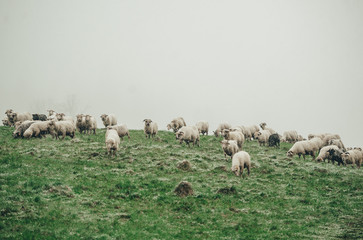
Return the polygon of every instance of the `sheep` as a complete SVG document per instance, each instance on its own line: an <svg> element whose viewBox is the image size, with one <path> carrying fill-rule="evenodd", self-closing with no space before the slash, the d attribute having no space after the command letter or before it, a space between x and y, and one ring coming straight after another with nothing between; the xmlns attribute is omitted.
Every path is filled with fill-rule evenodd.
<svg viewBox="0 0 363 240"><path fill-rule="evenodd" d="M111 126L113 130L114 128L117 131L118 135L121 139L123 142L123 137L127 135L129 140L130 140L130 136L129 131L126 125L124 123L123 125L115 126Z"/></svg>
<svg viewBox="0 0 363 240"><path fill-rule="evenodd" d="M190 142L192 142L194 147L197 143L199 147L200 146L199 142L200 138L200 135L197 127L195 126L182 126L184 127L180 128L176 134L176 139L180 141L180 144L182 144L183 140L190 148Z"/></svg>
<svg viewBox="0 0 363 240"><path fill-rule="evenodd" d="M319 137L315 137L309 140L308 141L312 143L313 143L314 147L314 152L319 151L320 151L320 150L324 145L323 146L323 142Z"/></svg>
<svg viewBox="0 0 363 240"><path fill-rule="evenodd" d="M275 133L275 134L270 135L268 139L269 147L271 147L275 146L279 148L280 146L280 139L279 135Z"/></svg>
<svg viewBox="0 0 363 240"><path fill-rule="evenodd" d="M254 137L254 139L257 139L259 143L260 146L264 145L265 147L265 145L268 141L269 138L271 134L271 132L267 130L261 130L263 131L255 132Z"/></svg>
<svg viewBox="0 0 363 240"><path fill-rule="evenodd" d="M22 138L24 137L24 133L32 124L36 122L37 121L30 121L28 120L23 122L14 130L13 134L13 138L17 138L21 137Z"/></svg>
<svg viewBox="0 0 363 240"><path fill-rule="evenodd" d="M327 133L323 133L325 134L309 134L308 136L308 140L313 139L311 138L317 137L321 138L323 140L326 135L330 135Z"/></svg>
<svg viewBox="0 0 363 240"><path fill-rule="evenodd" d="M346 151L346 149L343 143L340 139L331 139L328 144L329 145L334 145L336 146L344 152Z"/></svg>
<svg viewBox="0 0 363 240"><path fill-rule="evenodd" d="M117 120L115 115L113 114L108 114L110 115L104 114L103 114L100 116L105 127L117 125Z"/></svg>
<svg viewBox="0 0 363 240"><path fill-rule="evenodd" d="M242 150L242 146L245 140L244 135L240 132L239 131L233 132L229 130L231 129L224 129L222 132L222 134L225 140L235 140L237 143L237 147L238 145L239 150Z"/></svg>
<svg viewBox="0 0 363 240"><path fill-rule="evenodd" d="M328 151L333 164L334 164L335 161L339 162L338 163L338 165L346 165L346 160L344 158L345 153L344 153L339 149L329 149Z"/></svg>
<svg viewBox="0 0 363 240"><path fill-rule="evenodd" d="M42 138L45 134L49 134L50 132L50 125L49 127L50 121L40 121L32 124L30 126L23 134L24 138L37 137Z"/></svg>
<svg viewBox="0 0 363 240"><path fill-rule="evenodd" d="M218 137L224 129L230 129L231 127L232 126L228 123L223 123L219 124L219 125L215 131L213 131L213 132L216 137Z"/></svg>
<svg viewBox="0 0 363 240"><path fill-rule="evenodd" d="M224 152L225 158L227 161L227 155L231 157L232 160L234 154L238 152L238 149L237 142L233 140L222 140L221 142L222 148Z"/></svg>
<svg viewBox="0 0 363 240"><path fill-rule="evenodd" d="M251 140L253 135L252 133L253 129L251 127L239 126L241 127L236 127L240 129L243 134L245 138L245 140Z"/></svg>
<svg viewBox="0 0 363 240"><path fill-rule="evenodd" d="M33 121L34 120L46 121L47 120L47 116L44 114L32 114Z"/></svg>
<svg viewBox="0 0 363 240"><path fill-rule="evenodd" d="M247 152L243 151L240 151L235 154L234 155L232 159L232 165L231 169L233 173L234 172L236 176L242 176L244 168L245 167L246 167L248 172L248 176L250 175L251 161L250 156Z"/></svg>
<svg viewBox="0 0 363 240"><path fill-rule="evenodd" d="M19 113L13 112L8 116L8 119L12 125L13 126L17 121L21 121L22 122L28 120L33 120L32 116L31 114L27 112L23 113Z"/></svg>
<svg viewBox="0 0 363 240"><path fill-rule="evenodd" d="M298 135L298 137L297 141L302 141L307 140L301 136L303 135Z"/></svg>
<svg viewBox="0 0 363 240"><path fill-rule="evenodd" d="M357 165L358 168L360 168L362 161L363 156L362 152L358 149L353 149L346 152L342 153L342 158L346 164L352 164L352 168L355 165Z"/></svg>
<svg viewBox="0 0 363 240"><path fill-rule="evenodd" d="M108 126L106 132L105 137L105 141L107 152L111 157L112 155L116 156L116 151L118 151L119 150L120 140L119 136L116 130L111 127L113 126Z"/></svg>
<svg viewBox="0 0 363 240"><path fill-rule="evenodd" d="M85 118L85 124L86 130L88 133L89 134L93 131L94 136L96 134L97 124L96 119L93 117L89 115L86 115Z"/></svg>
<svg viewBox="0 0 363 240"><path fill-rule="evenodd" d="M57 113L56 116L57 120L60 121L70 121L73 125L74 123L74 118L70 116L65 116L65 114L63 113Z"/></svg>
<svg viewBox="0 0 363 240"><path fill-rule="evenodd" d="M276 131L272 130L274 129L268 128L265 126L268 125L264 122L260 124L260 126L262 130L266 130L270 132L272 134L276 133Z"/></svg>
<svg viewBox="0 0 363 240"><path fill-rule="evenodd" d="M75 134L75 125L70 121L56 121L52 120L54 121L50 121L49 125L50 131L51 134L57 138L55 139L59 139L60 136L62 136L62 140L67 136L74 138Z"/></svg>
<svg viewBox="0 0 363 240"><path fill-rule="evenodd" d="M57 121L58 120L56 116L56 112L53 110L47 110L48 114L47 120L49 121L52 120L56 120Z"/></svg>
<svg viewBox="0 0 363 240"><path fill-rule="evenodd" d="M290 143L294 143L298 141L298 135L296 131L295 130L291 130L289 131L285 131L283 134L284 138L285 136L286 141Z"/></svg>
<svg viewBox="0 0 363 240"><path fill-rule="evenodd" d="M341 139L339 135L335 134L328 134L324 136L323 141L323 145L325 146L329 145L329 141L335 139Z"/></svg>
<svg viewBox="0 0 363 240"><path fill-rule="evenodd" d="M186 126L186 124L183 118L181 117L176 117L178 118L174 118L167 126L167 130L173 129L174 133L175 133L181 128L184 126Z"/></svg>
<svg viewBox="0 0 363 240"><path fill-rule="evenodd" d="M86 117L82 114L79 114L75 117L77 118L76 123L76 127L78 131L82 134L83 133L81 132L86 133L87 129L85 118Z"/></svg>
<svg viewBox="0 0 363 240"><path fill-rule="evenodd" d="M311 155L314 161L315 157L315 151L316 147L312 142L306 141L299 141L301 142L296 142L290 149L287 153L288 158L289 157L292 157L297 154L299 156L299 160L302 154L305 161L305 155Z"/></svg>
<svg viewBox="0 0 363 240"><path fill-rule="evenodd" d="M11 126L11 122L6 118L2 120L3 125L5 126L9 126L10 127Z"/></svg>
<svg viewBox="0 0 363 240"><path fill-rule="evenodd" d="M196 125L198 129L199 133L208 135L209 127L209 123L205 121L200 121L196 123Z"/></svg>
<svg viewBox="0 0 363 240"><path fill-rule="evenodd" d="M324 147L320 149L319 154L316 159L318 162L322 162L323 160L325 163L325 159L328 159L328 163L331 159L328 151L331 149L336 149L336 150L340 149L336 146L334 145L330 145L328 146L324 146Z"/></svg>
<svg viewBox="0 0 363 240"><path fill-rule="evenodd" d="M150 137L150 135L153 139L158 132L158 127L157 123L154 122L150 119L145 119L143 120L145 125L144 126L144 133L146 138Z"/></svg>

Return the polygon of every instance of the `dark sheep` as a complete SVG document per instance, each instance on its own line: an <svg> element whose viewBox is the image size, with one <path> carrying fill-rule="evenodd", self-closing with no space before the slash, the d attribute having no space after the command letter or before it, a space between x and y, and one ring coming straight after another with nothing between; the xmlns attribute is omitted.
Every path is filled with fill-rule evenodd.
<svg viewBox="0 0 363 240"><path fill-rule="evenodd" d="M45 120L47 120L47 116L44 114L32 114L33 118L33 120L47 121Z"/></svg>
<svg viewBox="0 0 363 240"><path fill-rule="evenodd" d="M270 147L271 147L275 146L279 148L280 146L280 138L278 134L273 134L269 136L268 142Z"/></svg>
<svg viewBox="0 0 363 240"><path fill-rule="evenodd" d="M331 158L333 165L335 161L338 162L338 165L346 165L346 164L342 158L341 155L344 153L340 150L334 149L330 149L328 150L330 158L330 160Z"/></svg>

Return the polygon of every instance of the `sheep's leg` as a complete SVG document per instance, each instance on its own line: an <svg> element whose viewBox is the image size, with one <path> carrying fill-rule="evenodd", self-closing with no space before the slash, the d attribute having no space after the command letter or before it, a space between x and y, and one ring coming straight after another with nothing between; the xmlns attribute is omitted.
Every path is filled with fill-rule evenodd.
<svg viewBox="0 0 363 240"><path fill-rule="evenodd" d="M243 164L241 167L240 165L240 177L242 178L244 168Z"/></svg>
<svg viewBox="0 0 363 240"><path fill-rule="evenodd" d="M248 175L249 177L250 173L250 165L245 166L247 167Z"/></svg>

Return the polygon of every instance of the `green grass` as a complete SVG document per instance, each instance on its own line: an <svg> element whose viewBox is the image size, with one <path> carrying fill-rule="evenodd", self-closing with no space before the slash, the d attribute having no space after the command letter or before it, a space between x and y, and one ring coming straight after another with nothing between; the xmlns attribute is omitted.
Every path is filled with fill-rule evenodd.
<svg viewBox="0 0 363 240"><path fill-rule="evenodd" d="M132 141L124 140L116 158L110 158L105 153L104 130L99 130L97 135L76 135L74 141L67 137L64 141L56 141L51 138L23 140L11 138L12 128L0 127L0 239L24 238L29 239L66 239L73 238L102 239L253 239L352 239L363 238L363 211L362 170L354 168L314 162L308 157L306 161L296 158L288 159L285 154L291 145L283 142L280 149L261 147L255 142L246 142L243 149L250 153L253 166L250 177L239 178L230 173L231 161L225 161L218 137L201 136L201 147L189 148L184 144L180 146L171 132L160 131L156 140L146 139L141 130L130 130ZM195 195L182 198L174 194L174 190L180 181L190 181ZM178 163L187 159L193 167L189 172L177 168ZM231 191L217 192L225 187Z"/></svg>

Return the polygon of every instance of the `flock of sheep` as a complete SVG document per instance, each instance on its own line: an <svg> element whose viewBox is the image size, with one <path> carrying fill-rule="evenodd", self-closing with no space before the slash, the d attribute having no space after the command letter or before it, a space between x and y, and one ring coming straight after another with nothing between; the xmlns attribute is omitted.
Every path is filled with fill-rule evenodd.
<svg viewBox="0 0 363 240"><path fill-rule="evenodd" d="M248 126L239 126L233 127L227 123L221 123L213 133L216 137L221 136L225 139L221 140L221 144L226 160L228 155L232 160L232 170L237 176L241 176L245 167L250 175L251 160L250 155L242 149L245 141L257 140L260 146L280 147L280 142L285 142L294 143L287 153L288 158L298 154L299 157L308 155L320 162L327 160L332 163L336 162L340 165L345 165L350 164L359 168L363 160L363 153L362 148L346 148L342 142L340 136L336 134L309 134L308 140L305 139L295 131L285 131L282 136L272 129L267 127L265 123L261 123L260 127L256 125ZM77 130L80 133L96 134L97 125L96 120L93 116L81 114L77 115L75 119L62 113L57 113L52 110L48 110L48 117L44 114L17 113L10 109L5 112L7 116L3 121L3 126L14 126L13 138L19 138L42 137L49 134L58 140L61 136L63 140L66 136L74 137ZM200 146L200 135L204 134L208 135L209 130L209 126L208 122L202 121L193 126L188 126L181 116L172 120L167 126L168 130L172 129L181 145L184 141L188 146L191 144ZM105 135L105 142L108 155L115 156L119 149L120 139L126 136L130 139L129 131L126 125L117 125L117 120L114 114L101 114L101 118L104 125L107 129ZM158 132L158 125L150 119L144 119L144 131L146 138L155 137ZM316 159L316 152L318 155Z"/></svg>

